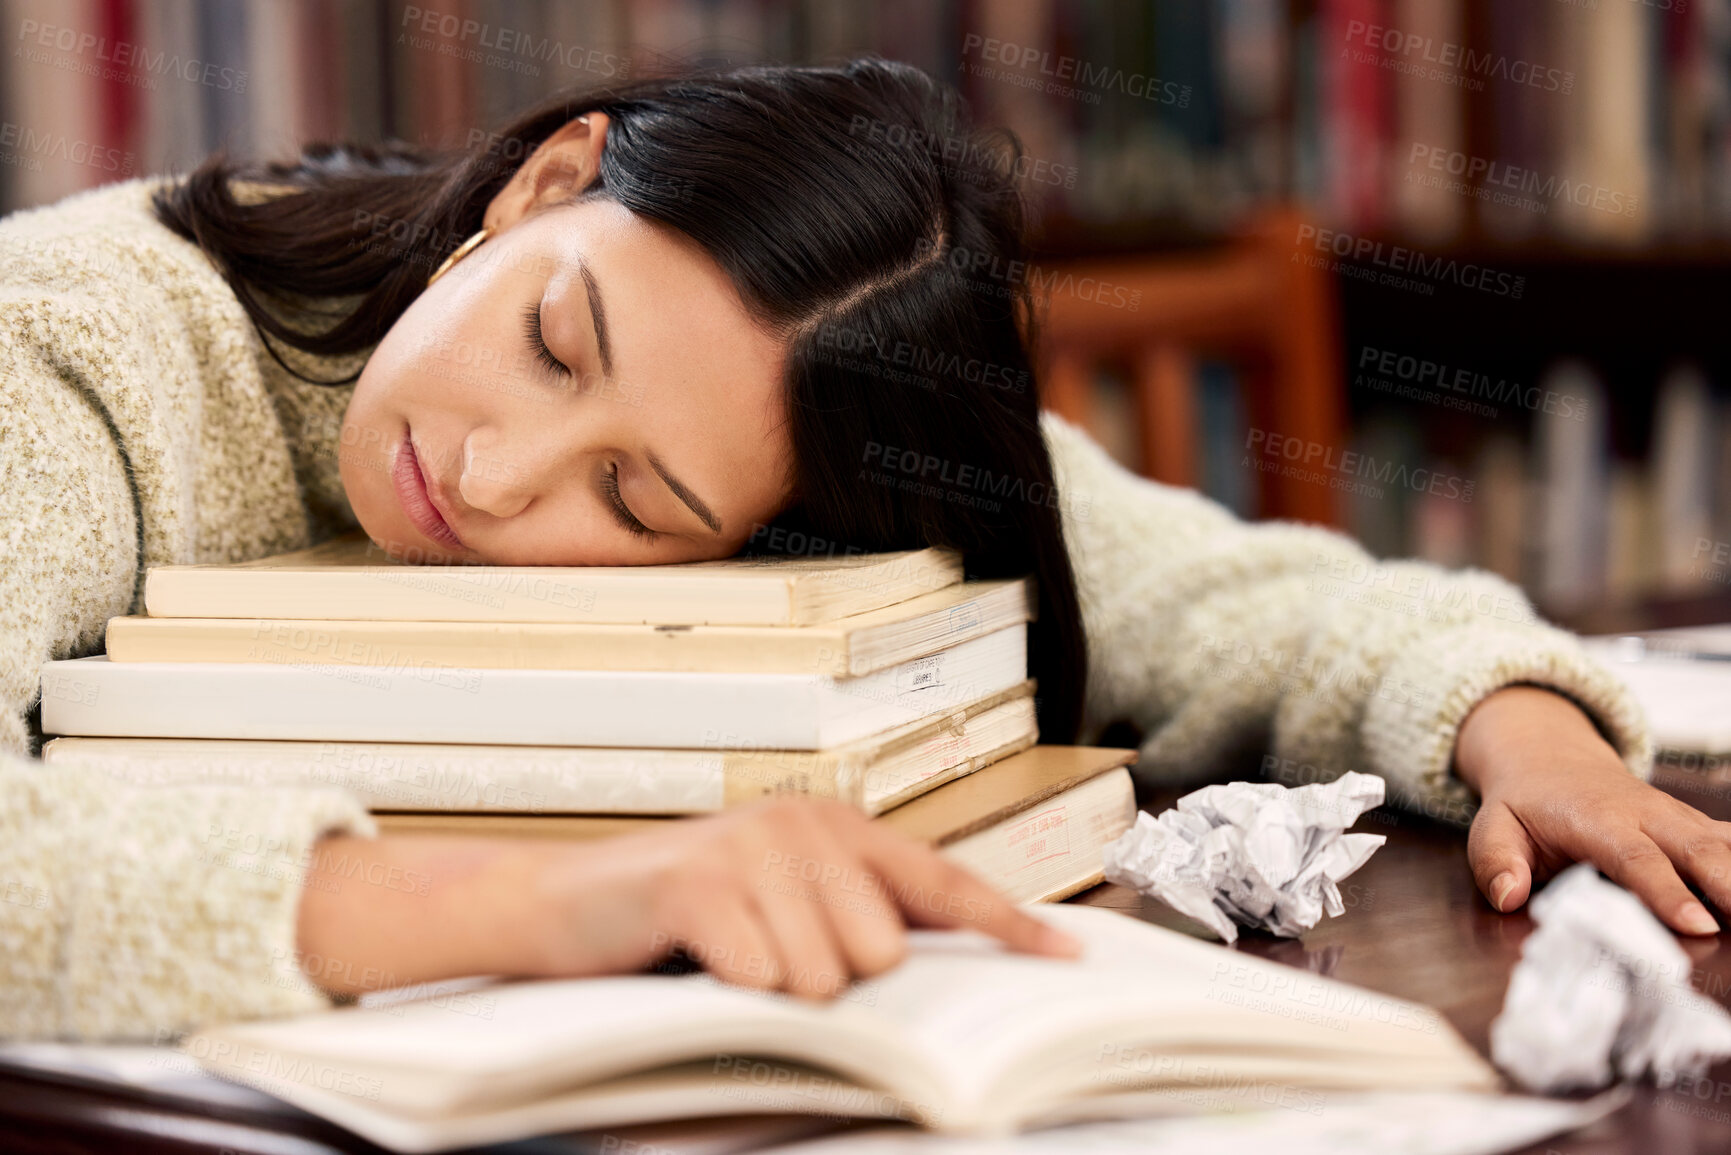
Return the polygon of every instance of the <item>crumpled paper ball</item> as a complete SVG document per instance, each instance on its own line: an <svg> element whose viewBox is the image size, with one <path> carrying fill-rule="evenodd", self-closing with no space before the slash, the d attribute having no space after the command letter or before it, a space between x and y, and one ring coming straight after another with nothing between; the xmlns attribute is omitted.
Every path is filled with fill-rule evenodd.
<svg viewBox="0 0 1731 1155"><path fill-rule="evenodd" d="M1143 811L1131 829L1104 849L1104 869L1107 880L1132 887L1211 927L1227 943L1237 940L1237 923L1293 938L1315 925L1324 912L1336 917L1345 912L1337 884L1360 868L1386 839L1381 835L1343 833L1362 813L1383 803L1385 787L1380 776L1350 772L1331 782L1289 788L1273 783L1236 782L1209 786L1179 798L1177 806L1155 817Z"/></svg>
<svg viewBox="0 0 1731 1155"><path fill-rule="evenodd" d="M1672 935L1634 895L1601 877L1590 864L1577 864L1560 874L1530 902L1530 915L1539 928L1526 939L1501 1012L1489 1029L1493 1061L1525 1088L1547 1092L1601 1087L1615 1076L1633 1080L1650 1071L1660 1087L1699 1077L1712 1062L1731 1055L1731 1014L1690 987L1691 961Z"/></svg>

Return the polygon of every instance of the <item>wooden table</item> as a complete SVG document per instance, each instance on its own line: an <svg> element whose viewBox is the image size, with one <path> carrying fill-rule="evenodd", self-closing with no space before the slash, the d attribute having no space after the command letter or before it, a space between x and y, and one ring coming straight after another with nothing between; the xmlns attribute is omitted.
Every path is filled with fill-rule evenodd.
<svg viewBox="0 0 1731 1155"><path fill-rule="evenodd" d="M1348 908L1340 919L1326 919L1299 941L1241 935L1238 949L1439 1009L1473 1046L1488 1055L1488 1026L1497 1015L1523 940L1534 927L1525 912L1500 916L1479 894L1468 868L1464 832L1387 808L1360 820L1353 830L1388 835L1388 842L1341 889ZM1715 1067L1699 1084L1667 1091L1642 1086L1631 1105L1586 1132L1529 1148L1530 1155L1677 1155L1731 1151L1731 1062ZM1723 1005L1731 1006L1731 955L1721 937L1680 940L1695 964L1694 988ZM1717 819L1731 818L1731 783L1709 784L1698 776L1661 768L1654 782ZM1120 886L1100 886L1072 900L1115 909L1163 926L1194 925L1165 906ZM1144 805L1156 813L1170 805L1175 795L1154 797Z"/></svg>
<svg viewBox="0 0 1731 1155"><path fill-rule="evenodd" d="M1498 916L1478 894L1467 869L1462 832L1392 810L1358 823L1357 829L1388 834L1389 842L1342 888L1349 907L1342 919L1326 920L1300 941L1241 936L1238 949L1439 1008L1470 1043L1486 1051L1488 1030L1531 924L1525 914ZM102 1151L274 1153L375 1152L375 1148L311 1118L177 1110L172 1104L62 1080L0 1072L0 1150L29 1153ZM1676 1155L1731 1151L1731 1064L1724 1064L1695 1086L1665 1091L1642 1087L1628 1107L1587 1131L1528 1149L1531 1155ZM1731 995L1731 954L1715 939L1685 941L1696 966L1695 987L1724 1004ZM1073 900L1110 908L1163 925L1184 926L1181 916L1122 887L1099 886ZM1731 785L1710 785L1681 772L1661 770L1659 784L1717 818L1731 817ZM583 1150L550 1140L535 1151ZM1154 798L1149 808L1162 809L1171 799Z"/></svg>

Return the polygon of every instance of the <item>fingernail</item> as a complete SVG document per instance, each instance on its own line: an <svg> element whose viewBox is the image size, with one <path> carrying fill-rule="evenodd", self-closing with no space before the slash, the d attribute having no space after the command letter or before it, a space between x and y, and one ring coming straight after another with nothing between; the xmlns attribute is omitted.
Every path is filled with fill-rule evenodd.
<svg viewBox="0 0 1731 1155"><path fill-rule="evenodd" d="M1504 911L1507 895L1517 884L1516 878L1512 872L1505 871L1494 878L1491 886L1493 906L1500 912Z"/></svg>
<svg viewBox="0 0 1731 1155"><path fill-rule="evenodd" d="M1717 934L1720 929L1718 922L1703 905L1697 902L1692 902L1685 905L1678 911L1677 920L1684 930L1689 933L1702 935Z"/></svg>

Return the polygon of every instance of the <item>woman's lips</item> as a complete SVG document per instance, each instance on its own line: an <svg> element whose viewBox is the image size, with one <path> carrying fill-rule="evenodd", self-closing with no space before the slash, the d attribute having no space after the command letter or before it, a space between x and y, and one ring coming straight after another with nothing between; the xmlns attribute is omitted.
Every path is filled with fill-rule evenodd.
<svg viewBox="0 0 1731 1155"><path fill-rule="evenodd" d="M467 548L433 503L410 436L406 431L395 455L392 472L394 485L405 513L416 529L435 542L461 551Z"/></svg>

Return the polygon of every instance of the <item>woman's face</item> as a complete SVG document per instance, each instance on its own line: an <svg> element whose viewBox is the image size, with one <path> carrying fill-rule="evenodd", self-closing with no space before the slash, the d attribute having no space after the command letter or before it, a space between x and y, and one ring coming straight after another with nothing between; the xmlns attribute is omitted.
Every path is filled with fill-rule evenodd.
<svg viewBox="0 0 1731 1155"><path fill-rule="evenodd" d="M563 174L530 173L533 158L487 211L496 233L421 294L384 336L359 379L344 420L339 470L354 512L368 536L394 556L410 562L454 561L502 565L630 565L728 557L787 504L792 449L786 436L782 380L785 346L755 325L722 270L690 238L605 200L568 203L582 184L582 150L600 148L590 135L579 140Z"/></svg>

